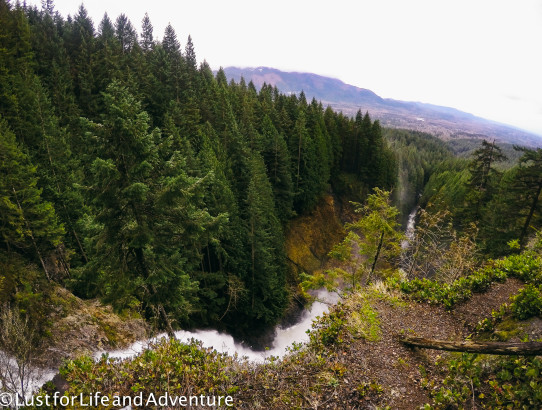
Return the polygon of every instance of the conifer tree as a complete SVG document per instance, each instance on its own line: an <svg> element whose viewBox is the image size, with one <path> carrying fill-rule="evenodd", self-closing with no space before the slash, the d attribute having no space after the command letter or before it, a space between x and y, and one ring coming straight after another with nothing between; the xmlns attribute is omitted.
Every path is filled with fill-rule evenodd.
<svg viewBox="0 0 542 410"><path fill-rule="evenodd" d="M366 205L356 204L356 213L363 214L357 221L347 224L346 228L349 232L343 242L335 247L330 254L335 257L342 260L350 260L353 252L357 252L365 257L360 269L352 275L353 286L358 286L361 278L365 278L365 284L369 283L371 278L382 261L392 265L396 262L401 250L401 242L403 237L398 220L399 211L391 205L390 192L375 188L374 193L368 196Z"/></svg>
<svg viewBox="0 0 542 410"><path fill-rule="evenodd" d="M199 70L200 86L199 98L198 99L200 115L203 123L208 122L214 126L216 125L218 114L218 87L213 73L208 63L205 60L201 65Z"/></svg>
<svg viewBox="0 0 542 410"><path fill-rule="evenodd" d="M165 52L166 59L165 60L166 65L165 70L166 78L168 86L168 96L177 101L180 101L182 90L182 81L183 59L181 53L180 45L176 33L170 23L166 28L162 42L162 46Z"/></svg>
<svg viewBox="0 0 542 410"><path fill-rule="evenodd" d="M189 276L189 272L200 260L197 252L206 244L202 234L207 226L216 222L201 206L203 181L189 176L185 170L186 160L179 152L156 146L161 139L159 130L148 131L148 115L140 109L140 104L125 89L114 82L105 94L106 112L101 124L88 123L88 128L96 136L90 138L97 141L97 158L92 162L92 198L97 211L96 221L101 227L94 239L94 263L89 267L99 274L106 298L120 307L135 303L142 303L150 317L158 318L162 326L171 332L173 319L185 320L195 299L196 284ZM160 152L168 153L166 158L160 158ZM168 144L172 140L166 139L163 143Z"/></svg>
<svg viewBox="0 0 542 410"><path fill-rule="evenodd" d="M219 160L224 161L227 167L227 176L232 182L232 187L238 200L241 213L244 207L243 198L245 198L250 172L249 157L250 159L250 150L245 140L241 134L230 103L228 91L226 86L219 86L218 95L218 109L216 125L214 127L221 141L221 151L219 156Z"/></svg>
<svg viewBox="0 0 542 410"><path fill-rule="evenodd" d="M491 176L497 172L493 166L495 162L498 162L506 160L506 156L502 152L500 147L496 145L494 141L491 143L483 139L481 147L475 150L472 154L473 159L469 164L469 169L471 176L469 179L469 184L471 187L480 191L487 191Z"/></svg>
<svg viewBox="0 0 542 410"><path fill-rule="evenodd" d="M216 80L219 86L222 86L227 87L228 84L226 75L222 67L220 67L216 75Z"/></svg>
<svg viewBox="0 0 542 410"><path fill-rule="evenodd" d="M96 90L105 90L113 79L120 79L121 75L120 60L120 56L122 48L115 33L115 28L112 22L106 13L99 25L98 32L99 33L96 39L95 49L92 60L94 64L93 71L93 76L95 83ZM97 96L96 99L99 112L103 111L103 103L102 98Z"/></svg>
<svg viewBox="0 0 542 410"><path fill-rule="evenodd" d="M121 53L129 53L137 42L137 35L135 30L125 14L120 14L117 18L115 22L115 34L119 42L120 46Z"/></svg>
<svg viewBox="0 0 542 410"><path fill-rule="evenodd" d="M163 39L162 41L162 45L167 54L180 54L180 44L177 38L176 32L170 23L166 26Z"/></svg>
<svg viewBox="0 0 542 410"><path fill-rule="evenodd" d="M359 159L356 160L357 164L356 168L358 174L369 187L373 187L374 185L371 179L373 170L372 167L374 164L374 144L372 144L373 137L372 128L372 122L367 111L363 116L360 122L356 122L358 126L357 131L357 137L359 142L358 151Z"/></svg>
<svg viewBox="0 0 542 410"><path fill-rule="evenodd" d="M330 176L335 177L340 169L340 164L343 153L343 148L341 144L341 133L339 130L339 125L342 121L336 118L337 116L334 112L330 106L328 106L325 111L324 116L325 127L328 133L330 141L331 155L332 159L330 171ZM338 116L342 116L341 112Z"/></svg>
<svg viewBox="0 0 542 410"><path fill-rule="evenodd" d="M35 103L34 122L39 129L39 144L32 147L32 161L38 166L37 173L39 177L39 185L42 190L42 197L54 205L58 216L66 228L66 245L77 252L79 257L86 263L87 259L83 244L83 240L77 226L78 221L87 210L80 190L76 188L82 178L79 159L75 158L70 148L70 136L66 129L60 127L45 92L38 79L35 77L33 89L35 92L33 100ZM67 261L64 264L67 271Z"/></svg>
<svg viewBox="0 0 542 410"><path fill-rule="evenodd" d="M34 74L33 70L34 64L30 38L30 27L22 9L19 4L13 9L3 0L0 3L0 38L2 42L0 49L0 114L7 122L19 141L29 146L34 146L39 143L39 139L32 115L35 111L33 100L33 92L31 88L34 83Z"/></svg>
<svg viewBox="0 0 542 410"><path fill-rule="evenodd" d="M199 90L200 90L199 78L196 55L190 34L189 34L185 48L183 68L183 78L182 80L183 88L181 96L183 104L186 106L186 111L199 111L197 102Z"/></svg>
<svg viewBox="0 0 542 410"><path fill-rule="evenodd" d="M467 197L468 204L467 214L471 213L471 219L474 221L480 219L481 206L485 203L489 202L494 192L495 179L500 177L500 173L493 166L495 162L500 162L507 159L495 142L490 143L483 139L482 146L473 152L473 158L469 164L468 168L470 172L470 177L467 183L470 191Z"/></svg>
<svg viewBox="0 0 542 410"><path fill-rule="evenodd" d="M520 228L525 221L521 215L524 210L525 203L522 199L525 194L524 187L518 186L516 190L518 168L516 167L504 173L500 179L499 184L495 189L495 193L486 206L486 211L483 216L482 223L479 224L480 232L480 236L485 253L494 257L508 254L511 250L508 243L519 238Z"/></svg>
<svg viewBox="0 0 542 410"><path fill-rule="evenodd" d="M64 40L61 35L64 23L58 13L54 14L52 1L45 1L43 5L43 10L39 13L36 8L26 10L31 31L31 42L35 65L34 71L47 91L57 118L63 126L79 117L74 99L72 79L70 73L70 64L66 49Z"/></svg>
<svg viewBox="0 0 542 410"><path fill-rule="evenodd" d="M140 43L142 50L146 53L150 51L154 48L153 27L151 23L150 18L146 12L142 22L142 29Z"/></svg>
<svg viewBox="0 0 542 410"><path fill-rule="evenodd" d="M202 174L212 173L214 177L206 188L204 201L208 210L211 215L227 215L228 221L214 237L208 239L207 245L201 255L201 268L195 274L200 283L199 298L203 305L200 309L199 321L204 323L211 321L235 322L237 310L241 305L240 300L246 293L245 285L241 278L242 274L247 271L248 256L242 240L245 234L244 228L240 217L236 199L225 173L225 164L218 160L215 151L219 149L218 138L208 122L202 131L202 146L198 154Z"/></svg>
<svg viewBox="0 0 542 410"><path fill-rule="evenodd" d="M254 154L251 160L251 174L247 194L247 214L249 229L248 238L250 242L250 275L246 280L250 294L250 314L253 318L260 319L266 324L273 324L279 319L287 300L285 286L285 269L282 230L275 213L272 189L266 174L263 160L258 154Z"/></svg>
<svg viewBox="0 0 542 410"><path fill-rule="evenodd" d="M256 101L253 94L252 96L246 91L241 98L240 108L239 131L247 142L249 147L253 150L259 149L261 137L258 132L255 125L255 109Z"/></svg>
<svg viewBox="0 0 542 410"><path fill-rule="evenodd" d="M316 159L315 160L315 175L318 182L315 185L314 189L317 195L325 190L330 177L330 172L332 161L333 161L330 143L330 139L326 129L323 117L323 109L321 104L319 104L314 97L307 111L307 129L314 143Z"/></svg>
<svg viewBox="0 0 542 410"><path fill-rule="evenodd" d="M41 190L37 188L37 180L36 169L18 145L14 135L9 129L6 123L0 118L0 173L2 177L0 181L0 226L3 244L8 252L15 251L32 255L32 259L38 260L47 277L52 279L46 264L46 255L61 243L63 228L58 222L52 204L42 199Z"/></svg>
<svg viewBox="0 0 542 410"><path fill-rule="evenodd" d="M169 59L161 43L157 43L152 50L146 54L146 61L148 65L148 75L143 79L145 88L143 90L145 94L146 107L155 126L163 126L164 122L164 116L170 106L170 102L174 99L171 84Z"/></svg>
<svg viewBox="0 0 542 410"><path fill-rule="evenodd" d="M109 41L114 38L116 34L115 31L116 31L114 27L112 22L107 13L105 13L99 25L98 30L98 38L102 38L104 40Z"/></svg>
<svg viewBox="0 0 542 410"><path fill-rule="evenodd" d="M187 69L189 70L192 75L197 71L197 62L196 55L194 47L191 36L189 34L187 41L187 43L185 47L185 53L184 55Z"/></svg>
<svg viewBox="0 0 542 410"><path fill-rule="evenodd" d="M293 169L294 201L294 207L297 212L301 213L311 208L316 202L317 196L320 192L321 183L318 179L318 161L316 147L314 142L306 127L306 118L305 109L300 109L295 123L293 135L290 138L290 152L292 156Z"/></svg>
<svg viewBox="0 0 542 410"><path fill-rule="evenodd" d="M261 133L262 135L262 142L261 153L265 163L269 180L272 186L278 217L284 223L291 218L293 201L292 203L293 190L290 166L291 162L288 150L287 145L282 135L278 133L269 116L265 115L263 120Z"/></svg>
<svg viewBox="0 0 542 410"><path fill-rule="evenodd" d="M272 86L264 83L258 95L259 107L258 111L256 116L261 120L267 116L275 123L279 120L277 114L275 107L274 96L274 91Z"/></svg>
<svg viewBox="0 0 542 410"><path fill-rule="evenodd" d="M85 112L87 116L95 116L97 113L96 100L97 96L94 89L95 80L93 70L93 59L95 48L95 32L93 23L83 5L81 5L71 25L66 32L67 37L68 54L71 58L71 66L73 71L74 91L79 108Z"/></svg>
<svg viewBox="0 0 542 410"><path fill-rule="evenodd" d="M519 161L519 165L515 179L515 191L517 192L519 200L525 203L525 207L527 211L519 238L521 246L525 247L528 232L535 213L539 209L540 198L542 190L542 149L538 148L537 150L514 146L517 151L524 152Z"/></svg>

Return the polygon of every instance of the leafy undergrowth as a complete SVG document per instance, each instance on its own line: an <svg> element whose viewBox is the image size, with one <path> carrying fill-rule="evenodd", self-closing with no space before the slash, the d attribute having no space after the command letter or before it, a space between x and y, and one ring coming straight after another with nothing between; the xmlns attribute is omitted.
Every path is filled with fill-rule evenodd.
<svg viewBox="0 0 542 410"><path fill-rule="evenodd" d="M470 298L474 292L482 292L488 289L495 282L502 282L511 277L516 278L539 288L542 284L542 264L538 255L530 253L513 255L503 259L491 261L483 268L471 275L459 279L450 284L417 278L410 281L404 281L398 284L399 288L414 300L440 304L450 310L457 304Z"/></svg>
<svg viewBox="0 0 542 410"><path fill-rule="evenodd" d="M197 395L234 397L234 408L319 408L325 404L331 408L363 408L371 403L384 403L385 389L381 382L366 372L361 362L351 363L358 344L367 345L379 343L382 339L381 323L374 303L398 307L404 304L399 298L374 290L352 294L319 319L315 324L308 343L292 345L290 353L283 359L271 358L263 364L252 363L238 357L233 357L203 348L197 341L187 345L175 340L161 340L140 355L128 360L111 359L104 355L98 362L86 357L67 362L61 369L61 373L70 386L65 395L87 397L97 391L112 398L116 396L163 396L166 392L171 396L186 396ZM82 403L76 403L72 408L78 408Z"/></svg>
<svg viewBox="0 0 542 410"><path fill-rule="evenodd" d="M440 409L457 408L522 408L526 409L542 408L542 361L540 357L509 356L497 357L489 355L462 353L453 353L446 359L435 363L442 370L443 379L424 378L424 385L431 389L432 402L423 407ZM416 280L399 284L399 288L414 300L442 305L448 310L452 309L458 304L469 300L474 292L483 292L496 282L503 282L510 278L518 278L525 285L505 303L492 312L490 316L479 321L475 329L475 336L482 339L505 341L518 338L522 341L541 341L539 328L537 333L538 337L532 338L525 330L528 319L542 317L542 261L535 253L525 253L493 261L484 268L470 276L461 279L449 285L425 280Z"/></svg>
<svg viewBox="0 0 542 410"><path fill-rule="evenodd" d="M98 391L112 398L116 396L149 397L153 394L158 397L167 393L172 396L208 395L225 396L234 394L238 389L239 379L247 372L239 360L212 350L202 348L199 342L194 341L188 345L175 340L161 339L135 358L127 360L110 359L106 354L97 362L87 357L67 362L60 370L60 374L66 378L70 387L66 395L73 396L82 394L86 398ZM79 408L82 403L77 403L71 408Z"/></svg>
<svg viewBox="0 0 542 410"><path fill-rule="evenodd" d="M508 356L495 358L494 356L463 353L454 355L442 365L445 369L446 374L439 387L435 389L432 395L433 403L425 405L426 409L435 408L439 409L458 408L484 408L493 409L497 408L514 409L542 409L542 360L538 357L530 357Z"/></svg>
<svg viewBox="0 0 542 410"><path fill-rule="evenodd" d="M520 323L525 317L540 316L540 260L528 255L519 255L495 261L480 271L451 285L434 284L429 281L378 284L350 294L316 322L307 344L294 344L289 354L282 359L272 358L260 365L203 348L196 342L186 345L174 340L162 340L141 355L124 361L104 357L98 362L85 358L67 362L61 370L70 387L66 395L88 394L97 391L110 396L163 395L183 395L232 396L234 408L296 409L317 408L389 408L398 409L433 408L542 408L541 358L509 357L496 358L488 355L450 354L423 349L419 350L407 348L398 341L398 336L404 332L438 339L463 340L473 335L472 330L479 326L475 337L493 338L502 323ZM517 278L528 283L518 292L520 283ZM487 308L495 311L493 316L487 318ZM461 310L468 312L468 316L461 315ZM469 296L454 297L459 293Z"/></svg>

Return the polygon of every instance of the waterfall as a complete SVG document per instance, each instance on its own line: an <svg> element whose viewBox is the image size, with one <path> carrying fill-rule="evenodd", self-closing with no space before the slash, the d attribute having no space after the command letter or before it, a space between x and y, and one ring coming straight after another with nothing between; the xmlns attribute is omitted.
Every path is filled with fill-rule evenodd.
<svg viewBox="0 0 542 410"><path fill-rule="evenodd" d="M275 330L275 337L271 346L266 351L256 351L243 344L236 342L232 336L226 333L221 333L215 330L198 330L190 331L182 330L175 332L175 337L182 342L188 342L192 339L200 340L204 348L212 348L220 352L232 355L236 353L241 357L246 357L248 361L262 362L267 358L274 356L283 357L293 342L300 343L309 341L309 335L305 332L311 329L313 320L328 310L330 304L336 303L340 297L335 293L331 293L322 289L316 292L316 301L307 309L303 313L300 319L296 324L286 327L277 326ZM108 356L112 358L124 359L132 357L144 351L150 343L155 342L162 338L168 338L165 333L149 340L136 342L126 349L117 350L108 352ZM99 358L104 352L95 353L95 359Z"/></svg>
<svg viewBox="0 0 542 410"><path fill-rule="evenodd" d="M409 215L405 232L405 236L406 238L402 241L401 246L404 249L408 249L410 242L414 237L415 231L415 226L416 218L419 208L418 206L413 209Z"/></svg>
<svg viewBox="0 0 542 410"><path fill-rule="evenodd" d="M338 301L339 297L338 293L331 293L321 288L315 294L316 299L309 308L304 310L296 324L289 326L277 326L275 330L275 337L271 346L266 351L256 351L241 343L236 342L232 336L226 333L221 333L215 330L198 330L190 331L182 330L175 332L175 337L182 342L188 342L192 339L201 340L203 348L212 348L218 351L232 355L236 354L250 361L260 363L272 356L282 357L288 352L288 348L293 342L300 343L306 342L310 339L306 331L311 329L313 320L327 312L330 306ZM23 381L13 378L13 386L2 386L0 381L0 390L5 389L21 394L21 386L24 387L24 395L28 398L34 393L46 382L52 379L58 371L54 369L41 369L29 367L27 377ZM152 339L136 342L128 348L108 352L102 351L95 353L94 359L98 359L106 352L110 358L125 359L130 358L144 351L152 343L168 336L164 333ZM17 365L14 359L0 351L1 362L3 365L1 370L17 373Z"/></svg>

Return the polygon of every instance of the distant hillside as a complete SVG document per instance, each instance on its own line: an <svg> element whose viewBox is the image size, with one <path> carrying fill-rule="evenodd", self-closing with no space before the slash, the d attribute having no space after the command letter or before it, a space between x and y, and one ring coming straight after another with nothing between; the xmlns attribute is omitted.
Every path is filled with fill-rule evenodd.
<svg viewBox="0 0 542 410"><path fill-rule="evenodd" d="M346 84L340 80L309 73L285 72L268 67L248 68L228 67L224 69L227 78L239 81L243 76L247 83L251 80L258 89L265 83L276 86L281 92L297 94L304 91L308 99L314 98L348 115L353 115L360 109L364 112L368 110L372 117L379 119L384 126L390 127L411 129L430 133L443 139L470 138L494 138L499 141L530 146L542 146L542 137L507 125L477 117L471 114L452 108L417 102L408 102L382 98L370 90Z"/></svg>

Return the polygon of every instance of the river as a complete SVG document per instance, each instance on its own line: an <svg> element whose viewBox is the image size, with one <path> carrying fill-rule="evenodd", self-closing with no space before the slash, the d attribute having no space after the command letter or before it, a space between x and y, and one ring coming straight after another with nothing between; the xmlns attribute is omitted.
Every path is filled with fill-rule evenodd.
<svg viewBox="0 0 542 410"><path fill-rule="evenodd" d="M309 308L304 310L298 322L293 325L285 327L277 326L272 344L267 350L262 351L254 350L244 344L236 342L232 336L226 333L221 333L215 330L200 330L188 331L182 330L175 332L175 337L182 342L188 342L192 339L200 340L204 348L213 348L220 352L232 355L236 353L250 361L257 362L262 362L267 358L274 356L281 357L285 355L293 342L300 343L308 341L309 337L306 332L311 329L313 320L328 310L330 305L335 304L339 298L338 293L330 293L323 289L316 292L316 299ZM126 349L111 351L107 352L110 358L116 358L123 359L132 357L140 353L152 342L168 336L164 333L152 339L136 342ZM102 351L95 354L96 359L106 352Z"/></svg>
<svg viewBox="0 0 542 410"><path fill-rule="evenodd" d="M329 307L339 301L339 294L331 293L321 288L315 294L316 299L309 308L304 310L296 324L284 327L278 325L275 329L275 336L271 346L265 351L254 350L245 344L236 342L232 336L226 333L221 333L215 330L196 330L190 331L182 330L175 332L175 337L182 342L188 342L192 339L200 340L204 348L212 348L218 351L232 355L236 354L253 362L262 362L271 356L282 357L288 352L288 348L293 342L300 343L306 342L310 339L307 331L311 329L313 321L319 316L328 311ZM125 359L130 358L142 352L153 342L168 337L165 333L151 339L136 342L127 348L113 351L99 351L93 356L98 359L106 352L110 358ZM419 208L415 208L409 215L408 221L405 233L406 237L401 246L405 249L409 247L409 241L413 238L415 226L415 219ZM46 381L50 380L56 372L54 369L48 369L37 375L35 379L30 382L27 391L31 391L39 387Z"/></svg>
<svg viewBox="0 0 542 410"><path fill-rule="evenodd" d="M267 350L262 351L254 350L244 344L236 342L232 336L226 333L221 333L215 330L200 330L188 331L182 330L175 332L175 337L182 342L188 342L192 339L200 340L204 348L212 348L218 351L232 355L237 354L241 357L253 362L260 363L272 356L282 357L288 352L288 348L293 342L300 343L306 342L310 339L306 331L311 329L312 323L317 317L328 311L329 307L339 301L339 295L322 289L315 292L316 299L309 308L304 310L300 316L298 322L289 326L277 326L272 344ZM4 389L11 392L16 392L28 398L34 393L46 382L51 380L59 370L53 369L41 369L27 366L22 383L20 370L15 360L0 351L0 379L9 375L3 373L10 373L9 384L3 387L0 381L0 392ZM164 333L152 339L137 342L125 349L110 351L99 351L93 356L97 360L106 352L110 358L125 359L133 357L146 349L150 343L168 336Z"/></svg>
<svg viewBox="0 0 542 410"><path fill-rule="evenodd" d="M405 231L405 239L402 241L401 246L403 249L407 249L410 245L410 243L414 237L415 232L415 228L416 218L419 208L420 207L415 207L411 212L408 217L407 225Z"/></svg>

